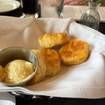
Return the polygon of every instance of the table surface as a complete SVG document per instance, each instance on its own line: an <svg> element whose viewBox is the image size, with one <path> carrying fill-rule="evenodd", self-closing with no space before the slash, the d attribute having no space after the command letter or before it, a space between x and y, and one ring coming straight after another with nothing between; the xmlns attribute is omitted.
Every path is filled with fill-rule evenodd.
<svg viewBox="0 0 105 105"><path fill-rule="evenodd" d="M97 99L87 99L73 98L52 98L46 97L36 98L34 99L30 97L32 96L29 96L24 98L22 97L16 97L16 105L105 105L105 98Z"/></svg>
<svg viewBox="0 0 105 105"><path fill-rule="evenodd" d="M79 20L82 14L87 10L88 6L64 6L63 12L64 16L64 18L71 18ZM49 9L46 7L45 7L41 9L41 13L42 17L57 17L57 15L58 14L54 13L56 11L52 8L49 8ZM101 21L105 21L105 6L101 7L98 8L98 13L99 11Z"/></svg>
<svg viewBox="0 0 105 105"><path fill-rule="evenodd" d="M80 19L81 15L86 11L88 7L86 6L65 6L64 9L64 17L71 17L76 19ZM99 7L98 9L98 13L99 11L101 21L105 21L105 6L101 7Z"/></svg>

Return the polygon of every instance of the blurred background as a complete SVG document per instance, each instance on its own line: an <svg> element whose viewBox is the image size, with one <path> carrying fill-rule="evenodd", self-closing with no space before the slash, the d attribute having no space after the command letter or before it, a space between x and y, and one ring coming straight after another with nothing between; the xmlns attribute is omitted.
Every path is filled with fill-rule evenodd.
<svg viewBox="0 0 105 105"><path fill-rule="evenodd" d="M14 16L18 17L23 16L23 12L25 14L33 14L38 13L39 16L37 17L41 17L41 14L43 14L43 11L45 8L46 7L58 7L58 10L61 10L59 11L63 10L63 7L61 6L85 6L89 4L87 2L90 0L0 0L0 15ZM101 1L101 6L105 6L105 0L101 0ZM49 8L47 8L44 12L48 12L46 10L50 11L47 9ZM97 0L98 1L100 1L100 0ZM94 1L95 1L95 0L92 0ZM75 8L77 7L73 7Z"/></svg>
<svg viewBox="0 0 105 105"><path fill-rule="evenodd" d="M64 5L87 5L87 2L90 0L64 0ZM39 2L48 3L55 3L60 0L39 0ZM102 7L103 6L105 5L105 0L101 0ZM96 0L92 0L94 1Z"/></svg>

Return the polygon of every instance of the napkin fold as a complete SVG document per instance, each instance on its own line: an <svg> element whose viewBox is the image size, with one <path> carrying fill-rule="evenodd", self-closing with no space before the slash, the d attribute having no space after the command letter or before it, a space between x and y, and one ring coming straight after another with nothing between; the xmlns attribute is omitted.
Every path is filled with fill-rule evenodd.
<svg viewBox="0 0 105 105"><path fill-rule="evenodd" d="M11 95L8 93L0 93L0 105L15 105L15 97Z"/></svg>
<svg viewBox="0 0 105 105"><path fill-rule="evenodd" d="M0 84L0 92L4 90L5 91L21 91L27 94L39 95L43 95L60 97L64 97L93 98L100 98L105 97L105 36L101 33L95 30L85 26L77 23L71 19L53 19L55 18L48 19L44 19L42 18L38 19L30 18L22 19L10 17L0 17L0 24L2 24L2 27L0 27L0 49L13 46L17 46L26 47L34 49L39 48L39 45L37 40L39 36L40 35L44 34L46 32L67 32L69 36L70 35L73 35L88 42L91 46L91 54L88 60L82 64L68 67L62 67L62 72L56 76L48 79L37 84L31 86L23 87L7 87Z"/></svg>

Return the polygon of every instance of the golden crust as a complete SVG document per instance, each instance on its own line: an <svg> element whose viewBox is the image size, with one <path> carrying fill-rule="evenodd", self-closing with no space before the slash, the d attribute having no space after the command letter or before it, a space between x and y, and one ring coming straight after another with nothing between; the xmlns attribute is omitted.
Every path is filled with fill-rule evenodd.
<svg viewBox="0 0 105 105"><path fill-rule="evenodd" d="M4 80L6 75L5 74L5 70L0 64L0 81L3 81Z"/></svg>
<svg viewBox="0 0 105 105"><path fill-rule="evenodd" d="M36 83L39 82L45 78L46 74L46 69L45 58L43 54L42 52L41 54L41 50L32 50L33 53L37 55L35 56L37 56L39 61L39 65L38 70L37 69L35 76L27 83L31 85Z"/></svg>
<svg viewBox="0 0 105 105"><path fill-rule="evenodd" d="M48 76L53 76L60 72L61 70L61 65L60 61L61 63L60 58L56 50L50 49L43 49L43 53L44 53L46 59L45 59L47 71L46 74Z"/></svg>
<svg viewBox="0 0 105 105"><path fill-rule="evenodd" d="M65 65L68 65L79 64L83 62L88 58L90 50L89 52L89 44L86 42L78 39L74 39L72 40L67 44L64 45L59 51L60 56L62 61Z"/></svg>
<svg viewBox="0 0 105 105"><path fill-rule="evenodd" d="M69 41L69 38L67 34L65 33L47 33L45 34L41 36L40 36L38 40L41 47L45 48L49 48L59 45L61 45Z"/></svg>

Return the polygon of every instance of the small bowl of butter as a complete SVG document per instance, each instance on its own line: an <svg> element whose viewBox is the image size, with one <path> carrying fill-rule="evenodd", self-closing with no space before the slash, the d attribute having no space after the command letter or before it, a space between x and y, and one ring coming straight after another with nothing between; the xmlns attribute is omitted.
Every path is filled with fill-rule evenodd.
<svg viewBox="0 0 105 105"><path fill-rule="evenodd" d="M8 48L2 49L0 52L0 78L1 76L0 81L3 83L8 86L16 86L25 85L28 81L32 79L32 78L35 74L37 70L38 66L38 61L36 56L32 52L30 49L19 47L10 47Z"/></svg>

